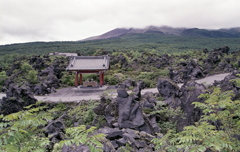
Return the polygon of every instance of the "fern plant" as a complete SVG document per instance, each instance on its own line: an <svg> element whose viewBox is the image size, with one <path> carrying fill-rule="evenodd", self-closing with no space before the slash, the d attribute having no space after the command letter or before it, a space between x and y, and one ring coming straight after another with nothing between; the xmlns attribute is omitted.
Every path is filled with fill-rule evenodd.
<svg viewBox="0 0 240 152"><path fill-rule="evenodd" d="M162 139L153 138L152 142L157 145L157 149L172 151L180 150L185 151L199 152L203 152L209 149L215 152L234 152L240 150L240 142L233 136L240 135L240 101L238 100L232 101L231 98L233 95L231 91L221 92L220 88L215 88L212 94L203 94L198 97L205 98L207 100L203 103L198 102L194 102L195 107L198 107L203 110L203 114L201 120L194 125L188 126L183 129L185 130L176 134L169 131ZM217 122L220 122L220 126L214 125Z"/></svg>
<svg viewBox="0 0 240 152"><path fill-rule="evenodd" d="M86 102L81 102L80 104L76 105L70 110L68 110L68 113L69 117L73 117L77 123L77 121L81 124L79 125L84 125L89 124L87 125L92 125L92 122L96 114L91 110L98 104L100 104L95 101L91 100ZM70 125L69 127L71 127Z"/></svg>
<svg viewBox="0 0 240 152"><path fill-rule="evenodd" d="M177 117L182 117L183 115L182 110L178 107L174 109L170 107L167 107L165 103L161 102L158 102L156 106L157 110L154 111L154 110L149 113L152 114L157 114L161 116L159 120L157 121L162 133L167 133L168 130L176 130L176 125Z"/></svg>
<svg viewBox="0 0 240 152"><path fill-rule="evenodd" d="M233 152L237 150L238 149L236 143L235 143L231 141L233 137L229 138L224 130L217 130L216 127L204 121L199 123L198 124L197 122L195 126L188 126L184 128L184 131L180 132L178 137L176 138L178 142L177 148L192 151L200 152L204 152L208 149L219 152Z"/></svg>
<svg viewBox="0 0 240 152"><path fill-rule="evenodd" d="M51 115L48 113L41 111L46 108L45 106L41 106L36 108L32 108L32 104L31 106L25 107L30 110L28 110L22 111L4 116L2 115L0 118L2 121L0 124L0 150L4 152L13 152L18 151L22 152L37 151L41 152L40 151L44 152L45 150L45 146L49 144L49 140L45 136L39 128L45 125L48 121L52 119Z"/></svg>
<svg viewBox="0 0 240 152"><path fill-rule="evenodd" d="M68 128L66 130L66 135L67 139L65 140L60 141L60 142L55 144L54 146L54 150L52 151L56 152L60 151L63 146L66 145L66 146L77 145L83 144L88 146L89 147L91 152L99 152L103 151L103 144L100 142L104 140L105 136L104 134L93 134L93 132L96 128L97 127L92 127L88 129L87 130L85 125L79 125L81 126Z"/></svg>

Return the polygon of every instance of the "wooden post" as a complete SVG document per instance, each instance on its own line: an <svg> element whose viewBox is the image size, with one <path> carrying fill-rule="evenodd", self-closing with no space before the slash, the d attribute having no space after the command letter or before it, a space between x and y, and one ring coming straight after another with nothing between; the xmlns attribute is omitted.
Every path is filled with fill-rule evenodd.
<svg viewBox="0 0 240 152"><path fill-rule="evenodd" d="M99 84L101 88L102 86L102 74L100 70L99 74L99 78L100 82Z"/></svg>
<svg viewBox="0 0 240 152"><path fill-rule="evenodd" d="M102 72L102 84L104 85L105 84L104 79L104 72Z"/></svg>
<svg viewBox="0 0 240 152"><path fill-rule="evenodd" d="M83 84L82 79L82 73L80 73L80 85L82 85Z"/></svg>
<svg viewBox="0 0 240 152"><path fill-rule="evenodd" d="M75 81L75 87L79 86L78 85L78 72L76 72Z"/></svg>

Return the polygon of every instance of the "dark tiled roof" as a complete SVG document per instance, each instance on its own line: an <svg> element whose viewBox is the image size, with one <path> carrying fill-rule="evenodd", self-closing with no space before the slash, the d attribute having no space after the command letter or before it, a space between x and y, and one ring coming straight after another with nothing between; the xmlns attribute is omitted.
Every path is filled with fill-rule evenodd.
<svg viewBox="0 0 240 152"><path fill-rule="evenodd" d="M75 56L71 58L69 64L66 69L67 70L105 70L109 69L109 65L110 57L106 56Z"/></svg>

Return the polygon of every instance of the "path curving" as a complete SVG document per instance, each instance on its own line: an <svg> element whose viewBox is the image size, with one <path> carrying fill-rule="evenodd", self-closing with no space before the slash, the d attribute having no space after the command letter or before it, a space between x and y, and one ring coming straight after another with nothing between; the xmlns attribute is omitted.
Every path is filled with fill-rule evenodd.
<svg viewBox="0 0 240 152"><path fill-rule="evenodd" d="M106 88L99 89L99 90L85 89L78 89L74 87L70 87L66 88L58 89L56 93L48 94L50 95L40 96L34 96L38 101L51 102L79 102L83 100L99 100L101 95ZM203 78L203 79L196 80L197 83L203 83L207 85L213 84L215 80L220 81L218 80L222 80L230 73L226 73L222 74L219 74ZM140 92L143 94L147 92L151 92L156 93L158 92L157 88L146 88L148 89L144 89ZM108 94L114 97L117 95L116 90L112 90L114 89L106 91ZM7 95L3 93L2 93L0 93L0 98L1 98ZM180 88L180 86L183 84L178 84Z"/></svg>
<svg viewBox="0 0 240 152"><path fill-rule="evenodd" d="M196 80L197 83L203 83L207 85L209 85L213 84L215 80L217 81L222 80L228 75L231 73L225 73L223 74L219 74L211 76L206 77L202 79ZM156 93L158 92L157 88L147 88L149 89L144 89L140 92L143 94L147 92L151 92ZM178 84L179 88L180 87L184 84L180 83L182 84Z"/></svg>

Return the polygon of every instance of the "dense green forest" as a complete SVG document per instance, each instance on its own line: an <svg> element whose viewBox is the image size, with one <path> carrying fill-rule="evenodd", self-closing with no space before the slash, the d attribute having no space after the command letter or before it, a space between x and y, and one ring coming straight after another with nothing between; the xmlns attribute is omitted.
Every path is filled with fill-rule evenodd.
<svg viewBox="0 0 240 152"><path fill-rule="evenodd" d="M152 33L145 33L143 34L133 34L127 35L117 38L108 39L102 40L84 41L66 42L34 42L18 44L4 45L0 46L0 55L11 54L15 53L24 54L46 54L52 52L70 52L79 53L83 55L89 55L94 53L98 49L103 49L110 52L118 51L125 52L133 50L143 51L150 50L155 50L158 54L177 52L182 51L197 50L205 48L211 50L217 46L223 46L228 45L232 50L236 50L240 49L240 47L238 43L240 39L238 38L211 38L179 36L169 36L160 34Z"/></svg>
<svg viewBox="0 0 240 152"><path fill-rule="evenodd" d="M102 50L110 52L127 52L131 51L148 52L152 52L160 54L169 53L180 52L192 50L201 50L205 48L211 50L217 47L226 45L230 47L233 52L240 49L239 43L240 38L217 38L197 37L177 36L173 36L165 35L158 33L145 33L143 34L130 34L115 38L99 40L87 41L82 41L60 42L34 42L17 44L5 45L0 46L0 56L3 57L4 55L17 53L18 54L35 55L39 54L40 55L46 54L52 52L69 52L78 53L82 55L90 55L94 54L98 50Z"/></svg>

